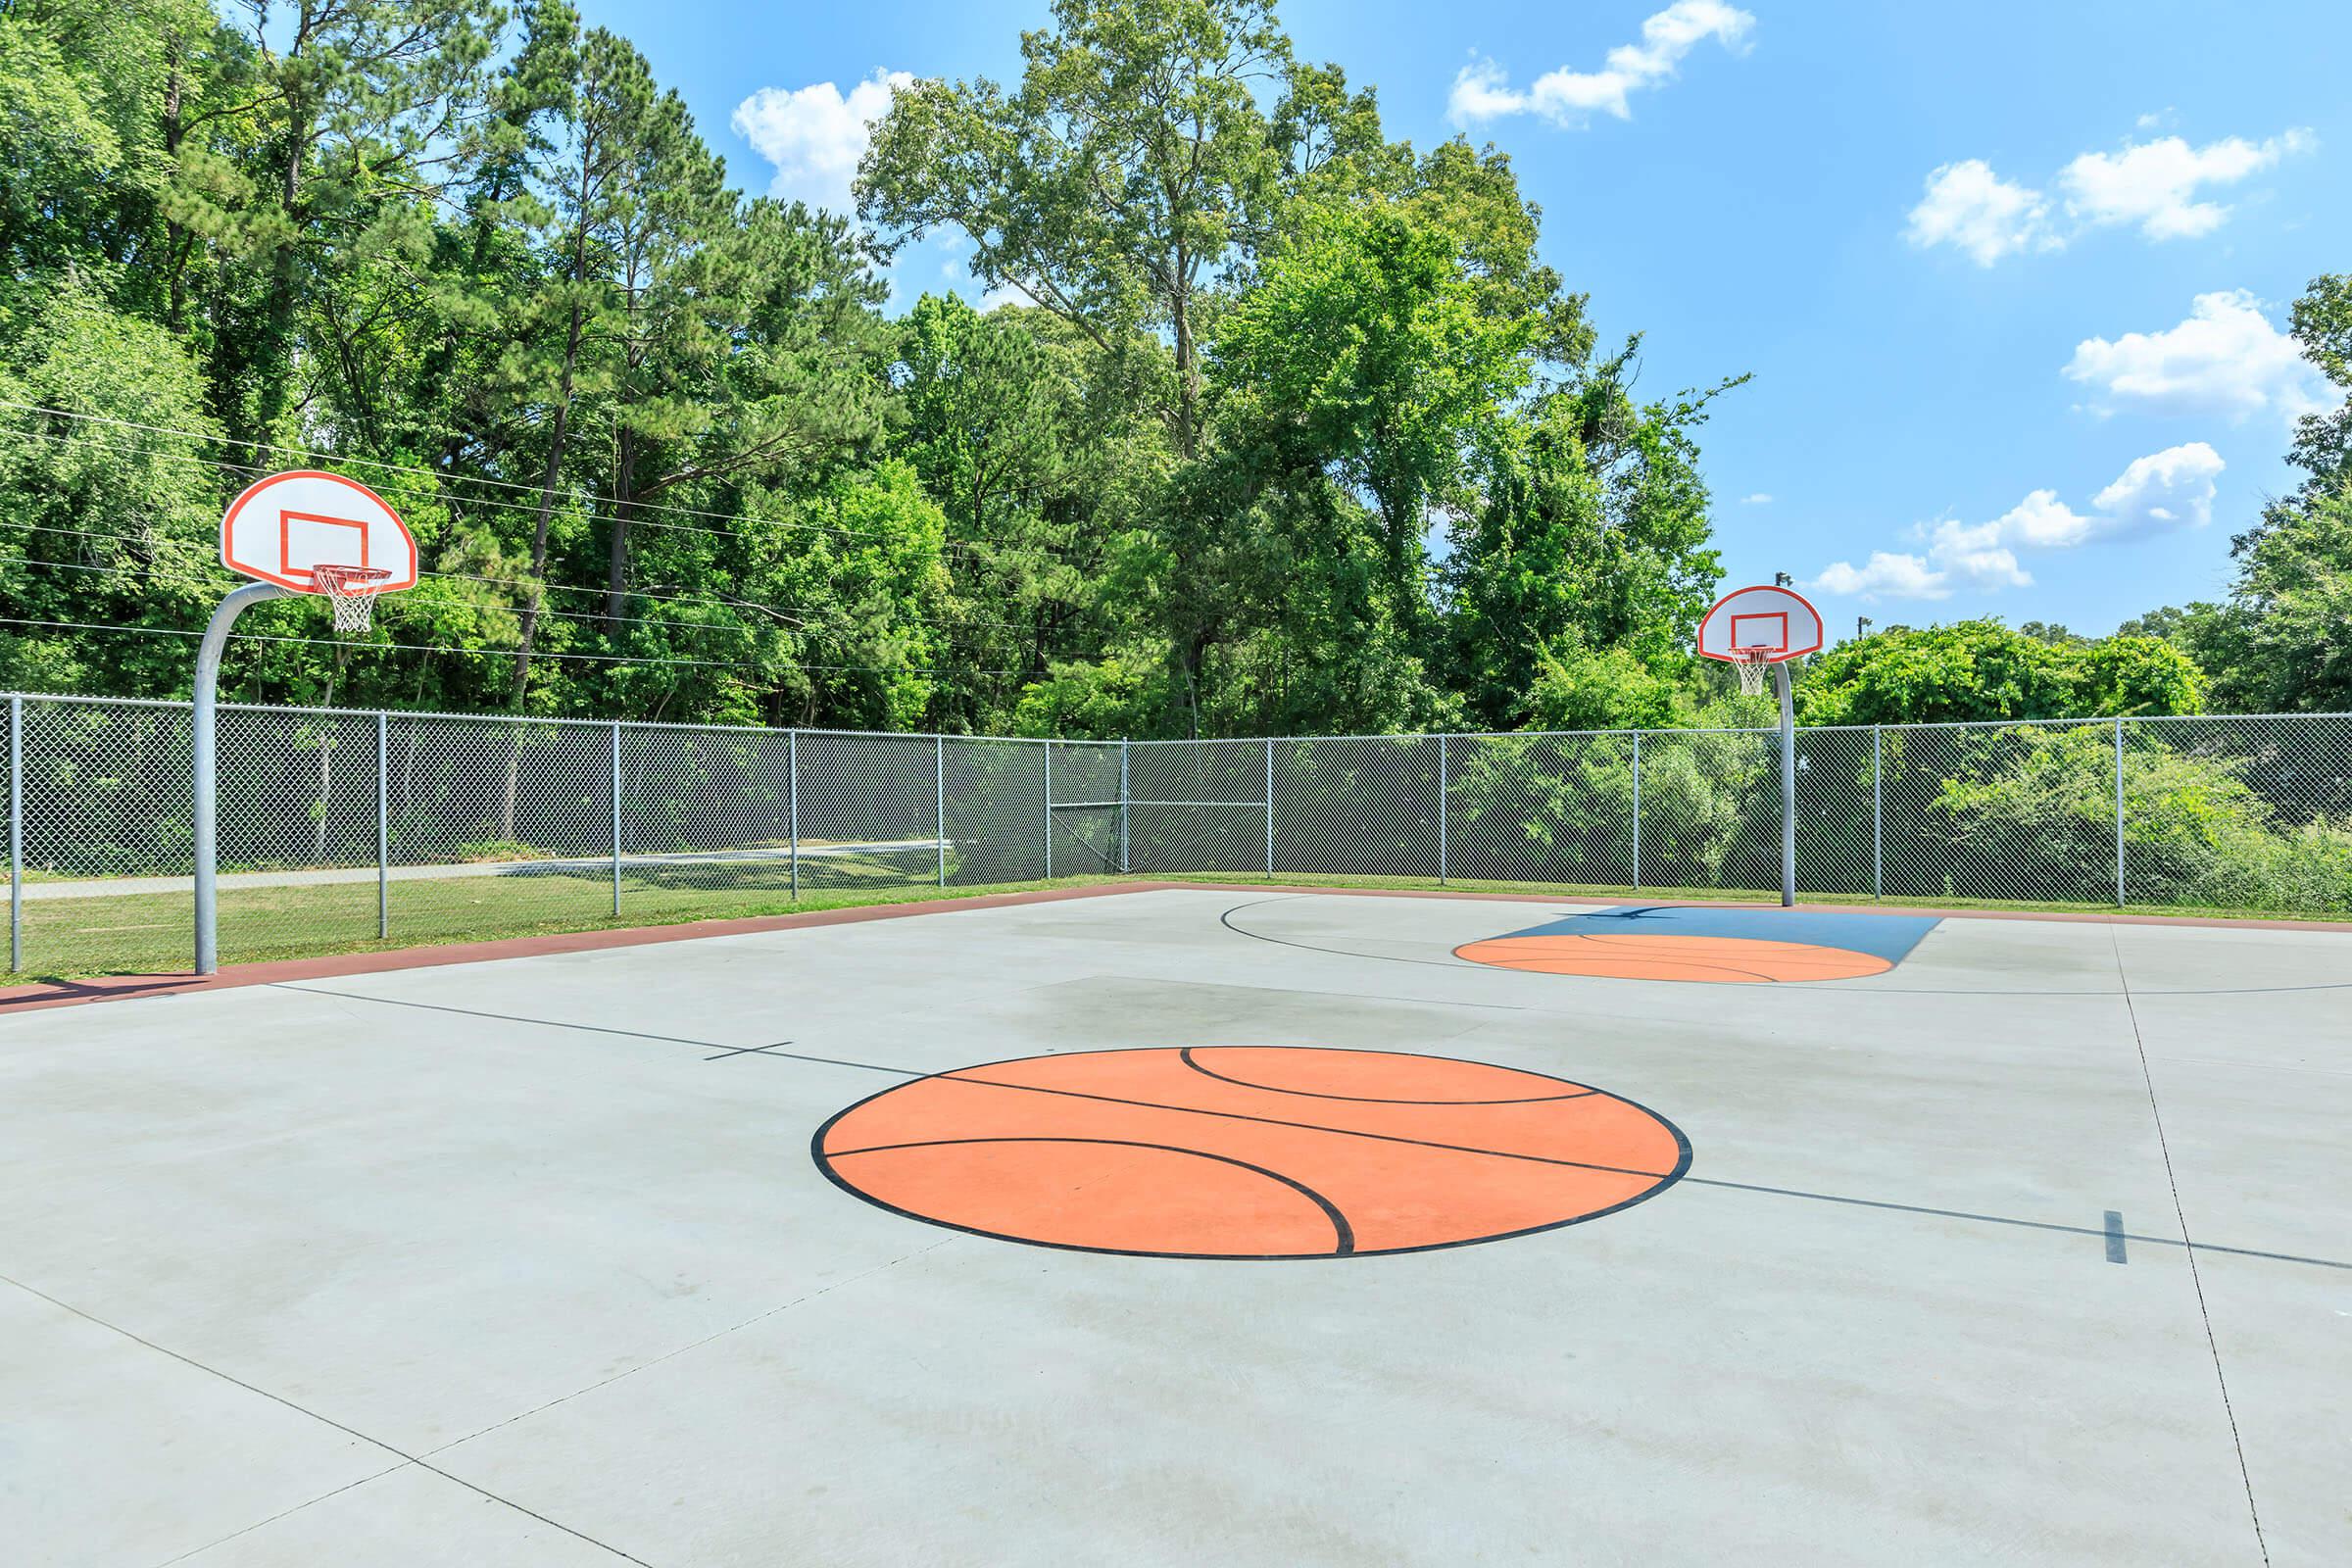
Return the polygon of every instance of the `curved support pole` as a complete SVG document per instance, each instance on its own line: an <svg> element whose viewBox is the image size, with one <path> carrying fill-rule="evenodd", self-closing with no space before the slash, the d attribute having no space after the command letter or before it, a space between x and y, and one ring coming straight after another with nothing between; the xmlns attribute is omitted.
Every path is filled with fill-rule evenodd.
<svg viewBox="0 0 2352 1568"><path fill-rule="evenodd" d="M232 592L216 608L200 646L194 683L192 725L194 806L193 826L195 931L195 973L212 975L218 968L216 860L217 777L216 772L216 686L224 646L235 619L251 605L293 595L293 591L268 582L253 582Z"/></svg>
<svg viewBox="0 0 2352 1568"><path fill-rule="evenodd" d="M1790 664L1785 661L1775 664L1780 714L1780 768L1783 810L1782 831L1782 906L1793 906L1795 900L1795 836L1796 814L1795 744Z"/></svg>

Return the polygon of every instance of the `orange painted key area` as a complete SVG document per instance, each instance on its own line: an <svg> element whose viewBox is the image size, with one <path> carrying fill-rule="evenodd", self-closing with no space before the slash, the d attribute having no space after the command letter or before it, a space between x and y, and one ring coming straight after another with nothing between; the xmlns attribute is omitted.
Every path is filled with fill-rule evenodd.
<svg viewBox="0 0 2352 1568"><path fill-rule="evenodd" d="M1493 1240L1572 1224L1645 1200L1681 1177L1690 1155L1679 1131L1652 1111L1589 1086L1516 1069L1408 1054L1256 1046L1094 1052L977 1066L912 1081L846 1108L818 1131L811 1150L820 1168L842 1188L896 1213L987 1236L1066 1249L1205 1258L1303 1258L1414 1250Z"/></svg>
<svg viewBox="0 0 2352 1568"><path fill-rule="evenodd" d="M1793 942L1697 935L1610 933L1517 935L1482 940L1454 949L1456 957L1491 966L1560 975L1740 984L1845 979L1885 973L1894 965L1886 957L1854 950Z"/></svg>

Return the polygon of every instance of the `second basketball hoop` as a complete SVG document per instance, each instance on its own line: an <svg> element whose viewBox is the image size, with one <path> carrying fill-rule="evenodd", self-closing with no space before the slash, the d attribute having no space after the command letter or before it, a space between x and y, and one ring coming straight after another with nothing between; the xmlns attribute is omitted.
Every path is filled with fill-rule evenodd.
<svg viewBox="0 0 2352 1568"><path fill-rule="evenodd" d="M1761 585L1738 589L1719 600L1699 624L1696 650L1701 657L1730 663L1737 669L1742 695L1762 696L1767 669L1779 669L1780 769L1782 804L1782 904L1793 906L1795 887L1796 764L1790 662L1823 647L1824 627L1818 612L1800 595L1779 586Z"/></svg>

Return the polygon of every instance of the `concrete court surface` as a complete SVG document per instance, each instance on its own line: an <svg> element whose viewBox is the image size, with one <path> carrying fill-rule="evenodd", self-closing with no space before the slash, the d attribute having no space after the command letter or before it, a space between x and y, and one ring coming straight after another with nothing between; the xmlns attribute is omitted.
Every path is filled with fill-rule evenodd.
<svg viewBox="0 0 2352 1568"><path fill-rule="evenodd" d="M13 1564L1396 1564L1529 1563L2341 1564L2352 1561L2352 933L1943 919L1891 973L1831 983L1726 987L1479 969L1450 951L1578 906L1267 892L1154 892L103 1004L0 1018L0 1557ZM1689 1174L1642 1203L1558 1230L1439 1250L1290 1261L1216 1261L1049 1250L922 1223L850 1197L812 1166L810 1135L839 1109L913 1075L1048 1053L1271 1043L1426 1054L1574 1078L1655 1109L1690 1141Z"/></svg>

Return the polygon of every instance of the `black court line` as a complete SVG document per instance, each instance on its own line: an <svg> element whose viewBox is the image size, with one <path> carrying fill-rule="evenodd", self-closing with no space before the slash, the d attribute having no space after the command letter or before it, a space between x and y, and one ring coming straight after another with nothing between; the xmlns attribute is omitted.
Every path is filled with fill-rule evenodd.
<svg viewBox="0 0 2352 1568"><path fill-rule="evenodd" d="M1207 1260L1275 1260L1352 1255L1355 1250L1355 1233L1342 1210L1318 1191L1280 1172L1234 1157L1199 1150L1140 1141L1054 1136L1008 1136L1003 1137L930 1140L820 1152L820 1164L860 1155L913 1149L1016 1143L1041 1143L1148 1149L1214 1161L1244 1169L1293 1189L1312 1201L1334 1227L1337 1245L1330 1253L1287 1254L1151 1253L1146 1255L1197 1258ZM837 1182L871 1204L930 1224L995 1239L1053 1247L1034 1238L983 1230L902 1209L859 1189ZM1067 1250L1129 1252L1128 1249L1073 1248Z"/></svg>
<svg viewBox="0 0 2352 1568"><path fill-rule="evenodd" d="M749 1054L769 1054L790 1057L791 1054L782 1052L780 1048L793 1043L788 1040L760 1046L726 1049L703 1059L708 1060L717 1060Z"/></svg>
<svg viewBox="0 0 2352 1568"><path fill-rule="evenodd" d="M1596 1093L1648 1114L1675 1134L1682 1153L1676 1168L1668 1173L1429 1140L1197 1106L1175 1105L1088 1092L966 1076L987 1067L1013 1065L1040 1057L1016 1059L921 1075L923 1079L1004 1089L1290 1128L1470 1154L1639 1177L1671 1185L1688 1170L1691 1155L1690 1144L1672 1122L1647 1106L1607 1092ZM1286 1047L1292 1050L1342 1050L1349 1048ZM1126 1050L1159 1052L1168 1047L1125 1048ZM1412 1053L1368 1053L1418 1055Z"/></svg>
<svg viewBox="0 0 2352 1568"><path fill-rule="evenodd" d="M1687 1184L1885 1210L2060 1233L2105 1237L2104 1229L1911 1204L1766 1185L1686 1175L1681 1180ZM504 1013L359 994L327 991L276 982L273 988L346 1000L457 1014L490 1020L692 1046L709 1051L726 1052L732 1049L718 1042ZM2174 1247L2352 1272L2352 1262L2264 1250L2231 1247L2208 1242L2188 1242L2176 1238L2128 1232L2128 1239L2153 1246ZM939 1073L879 1063L778 1051L769 1053L790 1059L887 1074L912 1081L936 1077L951 1078L973 1067L951 1069ZM1078 1092L1010 1084L992 1084L987 1080L961 1079L972 1084L1068 1096ZM1311 1124L1286 1124L1354 1136L1375 1136L1345 1129L1314 1128ZM1494 1151L1466 1150L1473 1153L1491 1153L1498 1157L1539 1158L1504 1154ZM1127 1102L1152 1108L1187 1109L1191 1107L1162 1106L1147 1102ZM1621 1171L1625 1174L1655 1175L1647 1172ZM1162 1051L1169 1047L1132 1048ZM1292 1047L1284 1049L1333 1049L1327 1048ZM1615 1167L1592 1166L1602 1171ZM1406 1053L1387 1053L1394 1054L1426 1054ZM1445 1006L1443 1002L1424 1004ZM1446 1061L1463 1058L1436 1057Z"/></svg>
<svg viewBox="0 0 2352 1568"><path fill-rule="evenodd" d="M2216 1375L2221 1402L2238 1459L2252 1529L2263 1562L2268 1566L2270 1559L2248 1465L2203 1287L2194 1248L2186 1252L2189 1275ZM2119 939L2110 926L2111 945L2127 1010L2130 1016L2160 1154L2184 1246L2190 1234L2142 1034L2137 1019Z"/></svg>
<svg viewBox="0 0 2352 1568"><path fill-rule="evenodd" d="M1215 1071L1200 1063L1193 1054L1196 1048L1179 1048L1179 1060L1187 1067L1204 1076L1234 1085L1262 1092L1359 1103L1415 1105L1424 1107L1478 1106L1551 1102L1587 1097L1601 1092L1592 1088L1580 1086L1570 1094L1466 1101L1404 1099L1336 1095L1256 1083ZM1238 1049L1234 1048L1205 1047L1200 1049ZM1276 1047L1271 1049L1298 1049L1287 1047ZM1520 1071L1503 1067L1502 1071Z"/></svg>
<svg viewBox="0 0 2352 1568"><path fill-rule="evenodd" d="M431 1463L429 1459L352 1427L304 1404L165 1346L12 1277L0 1276L0 1282L30 1295L60 1309L197 1370L204 1372L331 1428L442 1478L642 1568L653 1568L645 1560ZM388 1474L401 1467L394 1466L378 1474Z"/></svg>
<svg viewBox="0 0 2352 1568"><path fill-rule="evenodd" d="M2019 997L2119 997L2127 994L2123 989L2072 988L2010 990L1990 988L1915 988L1862 983L1880 979L1880 975L1864 975L1838 981L1771 981L1781 989L1829 989L1846 993L1893 996ZM1300 893L1251 901L1223 910L1218 923L1235 934L1274 945L1370 961L1438 967L1454 971L1493 972L1502 966L1458 959L1451 962L1326 946L1273 935L1234 923L1232 916L1250 908L1319 895ZM2161 990L2140 989L2136 994L2143 997L2254 996L2352 989L2352 981L2277 986ZM1631 977L1571 975L1545 978L1623 981ZM1656 985L1692 982L1642 981ZM1970 918L1965 915L1948 915L1943 920Z"/></svg>
<svg viewBox="0 0 2352 1568"><path fill-rule="evenodd" d="M735 1053L738 1049L711 1041L548 1018L518 1015L399 999L334 991L280 982L270 984L271 989L492 1020L690 1046L726 1054ZM913 1070L867 1062L784 1052L769 1046L741 1049L761 1052L792 1059L904 1076L927 1076Z"/></svg>

